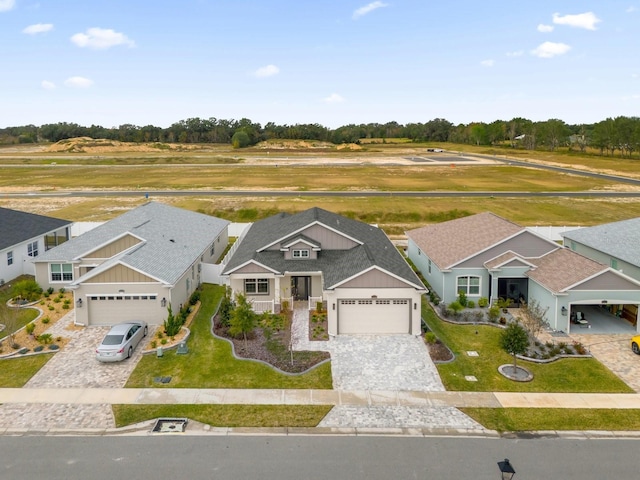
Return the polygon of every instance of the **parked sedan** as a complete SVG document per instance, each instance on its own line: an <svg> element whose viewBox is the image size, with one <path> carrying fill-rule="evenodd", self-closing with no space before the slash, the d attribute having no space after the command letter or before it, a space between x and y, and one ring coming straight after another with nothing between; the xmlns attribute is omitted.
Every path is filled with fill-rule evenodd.
<svg viewBox="0 0 640 480"><path fill-rule="evenodd" d="M132 356L134 350L143 338L147 336L148 330L146 322L142 321L121 323L113 326L96 349L96 359L102 362L114 362L123 360Z"/></svg>

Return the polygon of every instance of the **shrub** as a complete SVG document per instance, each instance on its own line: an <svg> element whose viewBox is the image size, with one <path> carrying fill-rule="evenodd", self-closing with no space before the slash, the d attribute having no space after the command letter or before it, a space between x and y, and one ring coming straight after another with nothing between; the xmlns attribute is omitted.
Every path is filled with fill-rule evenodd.
<svg viewBox="0 0 640 480"><path fill-rule="evenodd" d="M424 338L426 342L427 343L431 345L435 344L437 340L435 333L429 331L425 333Z"/></svg>
<svg viewBox="0 0 640 480"><path fill-rule="evenodd" d="M283 312L287 312L289 309L290 308L289 301L285 300L281 302L281 311Z"/></svg>
<svg viewBox="0 0 640 480"><path fill-rule="evenodd" d="M164 334L162 330L158 330L156 334L157 337L159 338L163 338Z"/></svg>
<svg viewBox="0 0 640 480"><path fill-rule="evenodd" d="M151 348L156 348L157 346L157 342L156 340L152 340L150 343Z"/></svg>
<svg viewBox="0 0 640 480"><path fill-rule="evenodd" d="M56 308L52 305L49 305L48 308L48 310L52 311Z"/></svg>
<svg viewBox="0 0 640 480"><path fill-rule="evenodd" d="M40 335L39 335L37 339L38 341L39 342L45 345L51 344L53 341L52 334L48 333L44 333Z"/></svg>
<svg viewBox="0 0 640 480"><path fill-rule="evenodd" d="M63 304L65 305L69 305L71 303L70 299L66 298L63 300Z"/></svg>
<svg viewBox="0 0 640 480"><path fill-rule="evenodd" d="M233 308L233 304L230 295L230 291L229 288L222 299L219 309L219 320L220 326L227 327L230 325L231 312ZM286 302L283 302L282 309L284 312Z"/></svg>
<svg viewBox="0 0 640 480"><path fill-rule="evenodd" d="M575 350L578 355L584 355L588 352L587 351L583 344L579 342L574 342L573 346Z"/></svg>
<svg viewBox="0 0 640 480"><path fill-rule="evenodd" d="M52 294L53 294L54 290L54 288L53 287L49 287L46 291L45 297L46 295L47 297Z"/></svg>
<svg viewBox="0 0 640 480"><path fill-rule="evenodd" d="M12 295L15 297L20 297L28 302L32 302L38 300L41 295L43 291L42 289L36 281L32 279L24 279L26 280L21 280L15 283L12 288Z"/></svg>
<svg viewBox="0 0 640 480"><path fill-rule="evenodd" d="M52 344L48 346L49 350L59 350L60 347L59 346L55 344Z"/></svg>
<svg viewBox="0 0 640 480"><path fill-rule="evenodd" d="M59 290L59 294L62 295L66 292L66 289L63 287L62 286Z"/></svg>
<svg viewBox="0 0 640 480"><path fill-rule="evenodd" d="M457 314L464 308L462 304L458 301L454 301L450 303L448 308L454 312L454 314Z"/></svg>
<svg viewBox="0 0 640 480"><path fill-rule="evenodd" d="M169 336L174 336L179 332L182 325L181 320L175 316L174 317L170 303L167 307L168 313L167 319L164 322L164 327L165 333Z"/></svg>
<svg viewBox="0 0 640 480"><path fill-rule="evenodd" d="M485 297L481 297L478 301L478 306L482 308L487 307L489 302L488 303L488 299Z"/></svg>
<svg viewBox="0 0 640 480"><path fill-rule="evenodd" d="M42 323L46 325L46 324L50 323L50 318L48 317L43 317L41 321Z"/></svg>
<svg viewBox="0 0 640 480"><path fill-rule="evenodd" d="M62 305L62 309L67 310L70 308L70 305L66 303Z"/></svg>
<svg viewBox="0 0 640 480"><path fill-rule="evenodd" d="M468 302L467 297L465 292L460 291L458 297L458 301L462 307L466 307Z"/></svg>
<svg viewBox="0 0 640 480"><path fill-rule="evenodd" d="M499 320L499 323L502 325L506 325L507 321L505 317L503 316L501 316Z"/></svg>
<svg viewBox="0 0 640 480"><path fill-rule="evenodd" d="M467 300L467 307L470 308L475 308L475 302L472 300Z"/></svg>
<svg viewBox="0 0 640 480"><path fill-rule="evenodd" d="M200 299L200 292L201 291L197 290L193 292L190 297L189 300L190 305L195 305Z"/></svg>
<svg viewBox="0 0 640 480"><path fill-rule="evenodd" d="M161 340L161 344L164 345L165 345L169 342L168 341L166 338L162 338Z"/></svg>
<svg viewBox="0 0 640 480"><path fill-rule="evenodd" d="M53 297L53 302L56 303L60 303L61 300L60 297L55 297L54 299Z"/></svg>
<svg viewBox="0 0 640 480"><path fill-rule="evenodd" d="M43 293L43 295L45 298L49 298L50 294L47 290L46 292Z"/></svg>
<svg viewBox="0 0 640 480"><path fill-rule="evenodd" d="M500 310L498 306L493 306L488 309L488 317L491 322L496 322L500 314Z"/></svg>
<svg viewBox="0 0 640 480"><path fill-rule="evenodd" d="M317 302L316 303L316 311L318 312L322 312L323 310L323 302L321 301Z"/></svg>
<svg viewBox="0 0 640 480"><path fill-rule="evenodd" d="M38 345L40 346L36 346L33 350L35 352L39 352L43 350L44 348L44 346L42 345Z"/></svg>
<svg viewBox="0 0 640 480"><path fill-rule="evenodd" d="M26 325L25 329L27 333L27 334L32 335L35 329L35 325L34 323L30 323Z"/></svg>
<svg viewBox="0 0 640 480"><path fill-rule="evenodd" d="M43 300L42 300L38 303L41 305L45 305L46 302Z"/></svg>

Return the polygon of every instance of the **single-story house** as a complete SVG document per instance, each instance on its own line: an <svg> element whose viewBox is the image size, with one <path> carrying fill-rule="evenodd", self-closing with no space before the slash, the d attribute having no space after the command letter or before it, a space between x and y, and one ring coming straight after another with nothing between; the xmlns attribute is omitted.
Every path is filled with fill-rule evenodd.
<svg viewBox="0 0 640 480"><path fill-rule="evenodd" d="M563 243L565 247L610 267L640 282L640 217L627 220L619 221L596 226L573 230L563 234ZM624 304L620 313L621 317L629 319L637 318L639 307L635 304Z"/></svg>
<svg viewBox="0 0 640 480"><path fill-rule="evenodd" d="M0 207L0 285L22 275L34 275L34 270L31 260L46 251L69 240L72 222L56 218L9 209Z"/></svg>
<svg viewBox="0 0 640 480"><path fill-rule="evenodd" d="M427 290L400 253L381 229L319 208L313 208L296 214L281 213L254 223L240 240L239 246L223 270L223 275L227 276L233 292L244 294L252 304L255 311L279 311L285 301L291 305L298 301L304 301L308 308L315 308L317 302L323 302L327 309L329 334L421 334L421 297Z"/></svg>
<svg viewBox="0 0 640 480"><path fill-rule="evenodd" d="M610 267L565 248L554 242L494 214L487 212L450 221L418 228L408 232L408 257L422 273L433 291L446 303L456 300L460 292L464 292L467 298L476 302L484 296L491 303L501 298L510 300L515 307L521 302L537 301L546 311L546 319L551 327L558 330L569 331L571 327L570 320L587 305L607 306L639 305L640 301L640 282ZM637 317L627 319L638 329Z"/></svg>
<svg viewBox="0 0 640 480"><path fill-rule="evenodd" d="M57 290L62 287L73 290L76 309L76 323L84 325L108 325L128 320L144 320L151 324L162 324L167 316L167 306L171 305L175 313L185 303L201 282L201 263L216 263L228 244L228 221L155 202L149 202L95 228L35 258L36 279L43 288L53 287Z"/></svg>

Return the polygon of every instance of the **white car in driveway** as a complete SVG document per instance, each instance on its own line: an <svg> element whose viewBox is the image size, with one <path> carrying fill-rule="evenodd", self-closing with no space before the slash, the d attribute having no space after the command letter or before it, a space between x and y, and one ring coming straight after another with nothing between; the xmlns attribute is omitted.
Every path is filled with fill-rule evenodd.
<svg viewBox="0 0 640 480"><path fill-rule="evenodd" d="M134 350L143 338L147 336L148 327L145 321L133 321L118 324L113 326L96 349L96 357L98 361L105 362L115 362L123 360L132 356Z"/></svg>

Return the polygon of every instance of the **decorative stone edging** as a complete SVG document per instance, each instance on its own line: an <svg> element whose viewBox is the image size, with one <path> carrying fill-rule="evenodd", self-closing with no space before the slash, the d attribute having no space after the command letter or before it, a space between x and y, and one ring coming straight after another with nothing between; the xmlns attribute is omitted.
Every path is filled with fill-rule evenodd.
<svg viewBox="0 0 640 480"><path fill-rule="evenodd" d="M524 372L527 375L523 378L518 378L506 372L506 370L510 368L513 369L515 365L511 364L504 364L498 367L499 373L505 377L511 380L519 382L529 382L533 380L533 374L525 368L521 366L517 366L516 369Z"/></svg>
<svg viewBox="0 0 640 480"><path fill-rule="evenodd" d="M189 328L182 326L180 330L185 330L186 332L185 336L179 341L175 343L167 345L167 344L163 345L159 345L154 348L145 349L142 351L142 355L149 355L157 352L159 348L162 348L162 351L172 350L177 348L180 344L187 341L190 336L191 332Z"/></svg>

